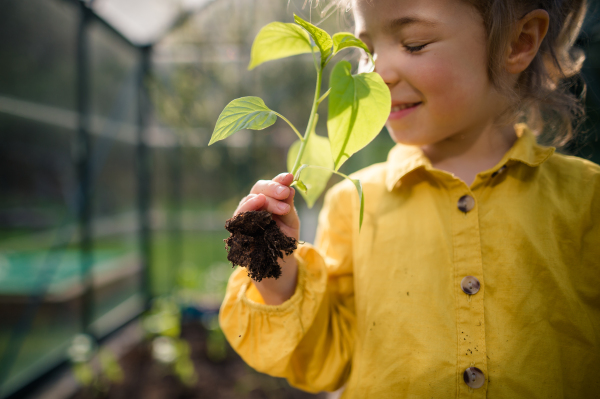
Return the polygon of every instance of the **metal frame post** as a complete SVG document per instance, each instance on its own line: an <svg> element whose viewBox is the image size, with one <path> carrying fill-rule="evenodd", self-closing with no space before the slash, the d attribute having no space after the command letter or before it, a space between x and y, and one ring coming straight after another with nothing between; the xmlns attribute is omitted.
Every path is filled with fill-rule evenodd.
<svg viewBox="0 0 600 399"><path fill-rule="evenodd" d="M145 46L140 49L141 55L138 82L138 134L137 141L138 189L139 223L140 229L139 240L142 264L141 287L145 297L145 306L149 307L152 296L151 243L151 221L150 214L151 192L151 174L150 155L146 139L146 134L150 113L150 102L146 83L146 79L150 70L150 58L152 50L152 46Z"/></svg>
<svg viewBox="0 0 600 399"><path fill-rule="evenodd" d="M92 181L91 177L92 165L92 146L90 134L90 67L88 33L87 29L92 16L92 12L83 1L79 3L81 15L77 39L77 93L78 127L76 146L76 161L79 184L78 208L80 250L80 275L83 288L81 315L81 323L82 331L90 333L90 326L93 320L93 306L94 300L92 267L94 262L93 254L92 219L93 208L92 197Z"/></svg>

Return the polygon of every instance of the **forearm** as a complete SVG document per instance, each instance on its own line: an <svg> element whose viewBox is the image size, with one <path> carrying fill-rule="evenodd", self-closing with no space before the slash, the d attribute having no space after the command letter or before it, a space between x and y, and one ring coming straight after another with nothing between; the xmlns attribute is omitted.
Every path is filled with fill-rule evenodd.
<svg viewBox="0 0 600 399"><path fill-rule="evenodd" d="M297 270L295 291L290 299L277 306L267 305L248 296L250 288L258 294L249 284L251 280L243 268L238 268L230 279L224 301L220 311L220 321L222 329L231 345L250 366L261 372L288 379L293 385L308 391L334 390L345 381L352 350L352 320L344 320L348 317L353 318L354 308L349 302L328 291L328 282L327 268L321 255L308 244L303 244L296 250ZM291 271L287 262L283 270ZM349 306L349 311L339 308ZM333 288L339 287L334 281ZM344 282L343 286L353 286ZM324 366L328 369L322 372Z"/></svg>
<svg viewBox="0 0 600 399"><path fill-rule="evenodd" d="M253 281L254 284L264 300L265 304L270 305L280 305L292 297L296 289L298 274L298 265L296 260L293 255L285 256L284 259L279 259L279 264L281 268L282 272L281 276L277 279L269 278L264 279L259 282Z"/></svg>

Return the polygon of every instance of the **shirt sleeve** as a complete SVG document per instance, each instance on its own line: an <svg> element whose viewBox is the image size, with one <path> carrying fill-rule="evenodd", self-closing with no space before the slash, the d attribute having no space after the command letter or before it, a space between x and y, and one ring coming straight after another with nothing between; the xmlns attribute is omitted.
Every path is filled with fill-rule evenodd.
<svg viewBox="0 0 600 399"><path fill-rule="evenodd" d="M244 268L239 268L231 275L220 313L220 324L230 344L250 366L261 372L287 379L291 385L312 392L336 390L346 382L349 374L354 340L355 316L351 248L352 230L347 209L352 205L338 185L327 194L324 206L319 218L319 228L317 233L316 248L308 244L301 244L294 254L298 262L298 283L294 294L289 300L278 306L265 305Z"/></svg>

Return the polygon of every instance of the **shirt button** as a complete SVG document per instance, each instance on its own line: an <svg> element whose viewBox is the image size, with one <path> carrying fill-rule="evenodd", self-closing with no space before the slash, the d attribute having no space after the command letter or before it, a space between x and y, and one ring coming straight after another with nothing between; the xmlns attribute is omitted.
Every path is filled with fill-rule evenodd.
<svg viewBox="0 0 600 399"><path fill-rule="evenodd" d="M480 287L480 283L478 279L476 277L472 276L467 276L462 279L461 284L462 291L469 295L473 295L477 293L479 291Z"/></svg>
<svg viewBox="0 0 600 399"><path fill-rule="evenodd" d="M492 173L491 177L493 178L502 173L507 169L506 165L504 165L496 171Z"/></svg>
<svg viewBox="0 0 600 399"><path fill-rule="evenodd" d="M463 195L458 201L458 209L463 212L466 213L472 210L473 209L475 205L475 201L472 196L468 195Z"/></svg>
<svg viewBox="0 0 600 399"><path fill-rule="evenodd" d="M479 388L483 386L485 381L485 377L482 371L475 367L470 367L465 370L463 374L464 382L470 387L474 389Z"/></svg>

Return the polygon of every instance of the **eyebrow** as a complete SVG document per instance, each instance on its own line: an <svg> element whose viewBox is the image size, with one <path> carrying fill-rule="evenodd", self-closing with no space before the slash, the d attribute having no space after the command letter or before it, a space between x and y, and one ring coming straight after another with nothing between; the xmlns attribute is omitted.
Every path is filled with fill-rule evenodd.
<svg viewBox="0 0 600 399"><path fill-rule="evenodd" d="M395 30L403 28L409 25L416 24L423 24L429 26L435 26L438 24L435 22L430 20L407 16L407 17L398 18L391 21L387 24L388 30Z"/></svg>

